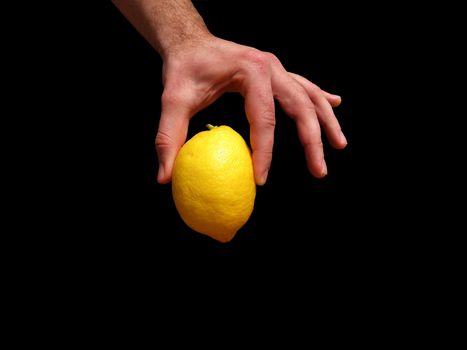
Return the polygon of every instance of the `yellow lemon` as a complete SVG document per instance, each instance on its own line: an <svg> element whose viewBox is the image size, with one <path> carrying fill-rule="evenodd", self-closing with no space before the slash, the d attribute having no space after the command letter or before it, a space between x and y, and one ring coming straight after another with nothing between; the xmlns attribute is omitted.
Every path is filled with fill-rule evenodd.
<svg viewBox="0 0 467 350"><path fill-rule="evenodd" d="M253 210L256 191L251 154L249 149L242 136L228 126L214 127L208 124L208 130L199 133L186 142L179 152L175 161L172 178L172 194L178 211L185 223L195 231L209 236L221 242L227 242L231 240L239 229L247 222Z"/></svg>

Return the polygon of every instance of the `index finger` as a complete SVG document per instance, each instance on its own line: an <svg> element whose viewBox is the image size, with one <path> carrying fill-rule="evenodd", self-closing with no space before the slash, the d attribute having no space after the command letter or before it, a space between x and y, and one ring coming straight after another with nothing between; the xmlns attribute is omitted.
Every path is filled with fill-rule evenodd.
<svg viewBox="0 0 467 350"><path fill-rule="evenodd" d="M275 118L274 109L274 101L270 82L262 81L251 82L246 91L245 96L245 108L248 120L250 124L250 140L253 152L253 160L255 180L258 185L263 185L266 181L272 159L272 154L274 139Z"/></svg>

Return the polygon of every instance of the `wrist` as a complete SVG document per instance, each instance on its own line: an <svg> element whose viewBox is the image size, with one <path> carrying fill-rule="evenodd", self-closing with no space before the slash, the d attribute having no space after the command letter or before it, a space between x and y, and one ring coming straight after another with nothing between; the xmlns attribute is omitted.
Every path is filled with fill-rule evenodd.
<svg viewBox="0 0 467 350"><path fill-rule="evenodd" d="M214 36L210 33L206 27L202 28L198 28L190 30L178 31L158 40L157 41L157 45L154 45L156 49L162 57L164 61L168 58L174 56L179 56L179 55L189 51L194 48L201 46L205 43L211 41Z"/></svg>

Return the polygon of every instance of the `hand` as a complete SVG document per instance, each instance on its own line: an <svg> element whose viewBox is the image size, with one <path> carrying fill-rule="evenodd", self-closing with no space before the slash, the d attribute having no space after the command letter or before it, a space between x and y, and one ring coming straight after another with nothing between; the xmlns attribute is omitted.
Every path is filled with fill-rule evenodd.
<svg viewBox="0 0 467 350"><path fill-rule="evenodd" d="M266 181L272 158L275 125L274 98L278 100L284 111L296 122L299 138L304 148L308 167L311 173L319 178L328 174L324 156L320 125L324 128L329 142L336 148L344 148L347 142L332 109L340 104L342 98L322 90L304 77L286 71L278 59L272 54L217 38L209 34L195 43L178 47L164 58L163 75L164 91L162 97L162 112L156 142L159 164L158 183L166 183L171 180L173 164L179 150L186 140L189 121L194 114L211 104L225 92L239 92L245 99L245 108L250 127L250 134L255 178L257 185L263 185Z"/></svg>

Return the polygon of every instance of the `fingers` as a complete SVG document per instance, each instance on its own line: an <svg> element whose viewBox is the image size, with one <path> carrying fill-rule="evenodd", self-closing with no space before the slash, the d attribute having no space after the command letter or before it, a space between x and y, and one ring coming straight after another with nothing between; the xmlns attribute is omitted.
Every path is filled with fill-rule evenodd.
<svg viewBox="0 0 467 350"><path fill-rule="evenodd" d="M321 92L333 108L337 107L341 104L342 100L340 96L329 93L323 90Z"/></svg>
<svg viewBox="0 0 467 350"><path fill-rule="evenodd" d="M251 83L247 88L245 95L245 108L248 120L250 124L250 140L253 151L253 161L255 176L255 180L258 185L263 185L266 181L271 163L274 138L275 119L274 110L274 102L271 87L270 80L264 81L259 79Z"/></svg>
<svg viewBox="0 0 467 350"><path fill-rule="evenodd" d="M329 141L332 146L336 148L341 149L347 145L347 141L342 131L339 123L332 109L329 99L333 100L340 103L340 96L325 93L317 86L301 76L294 74L289 74L297 81L301 84L306 91L309 97L315 106L318 118L321 124L324 128Z"/></svg>
<svg viewBox="0 0 467 350"><path fill-rule="evenodd" d="M308 168L313 175L318 178L321 178L327 175L327 167L324 158L323 143L322 143L320 127L317 118L308 116L297 117L296 121L299 138L304 148Z"/></svg>
<svg viewBox="0 0 467 350"><path fill-rule="evenodd" d="M308 167L310 171L314 176L319 178L324 177L327 173L327 167L324 158L323 146L321 138L321 132L316 109L304 88L285 72L277 72L273 78L273 89L275 95L285 112L295 120L299 137L304 149Z"/></svg>
<svg viewBox="0 0 467 350"><path fill-rule="evenodd" d="M330 103L332 107L337 107L341 104L342 100L340 96L338 95L332 94L323 90L320 89L321 92L329 103ZM288 74L298 81L301 85L305 87L308 86L309 88L308 89L320 88L318 86L305 78L297 74L288 72Z"/></svg>
<svg viewBox="0 0 467 350"><path fill-rule="evenodd" d="M158 157L159 165L157 180L159 183L164 184L171 181L173 165L177 154L187 138L188 124L190 117L189 109L183 106L183 104L173 99L163 96L162 101L162 112L160 120L158 132L156 138L156 148Z"/></svg>

